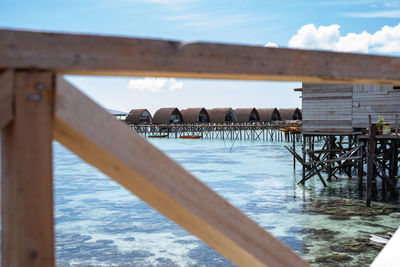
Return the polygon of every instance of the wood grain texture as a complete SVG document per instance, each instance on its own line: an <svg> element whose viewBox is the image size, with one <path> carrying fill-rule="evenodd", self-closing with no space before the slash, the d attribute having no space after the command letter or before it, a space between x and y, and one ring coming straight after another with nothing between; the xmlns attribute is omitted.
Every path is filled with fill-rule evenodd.
<svg viewBox="0 0 400 267"><path fill-rule="evenodd" d="M331 85L316 83L308 84L310 83L303 83L302 102L302 108L303 120L302 131L306 132L315 131L325 132L329 131L338 132L350 132L353 130L352 123L352 89L353 85L345 84L339 84Z"/></svg>
<svg viewBox="0 0 400 267"><path fill-rule="evenodd" d="M13 71L7 70L8 71L0 72L0 132L3 127L4 127L10 122L11 122L13 118L12 106L13 78Z"/></svg>
<svg viewBox="0 0 400 267"><path fill-rule="evenodd" d="M372 115L372 121L375 122L380 117L384 117L385 121L394 126L396 122L395 117L396 114L400 113L400 95L399 91L393 90L393 86L373 85L354 85L353 88L352 123L354 128L365 128L369 127L368 120L368 115Z"/></svg>
<svg viewBox="0 0 400 267"><path fill-rule="evenodd" d="M2 206L2 266L29 266L46 267L54 266L53 200L52 171L53 100L53 87L54 81L52 73L42 72L16 72L14 76L15 111L14 121L4 128L2 135L2 184L1 188Z"/></svg>
<svg viewBox="0 0 400 267"><path fill-rule="evenodd" d="M308 264L287 247L268 233L221 197L150 144L146 140L134 133L124 124L117 120L61 78L57 78L56 110L54 134L55 139L85 160L109 176L166 216L203 240L217 251L236 264L242 266L308 266Z"/></svg>
<svg viewBox="0 0 400 267"><path fill-rule="evenodd" d="M150 76L192 78L223 79L254 80L269 80L319 82L364 83L378 84L385 83L400 84L400 58L370 55L278 48L208 43L194 42L189 43L161 40L66 34L35 32L4 30L0 30L0 69L11 68L28 68L50 70L67 74L92 75Z"/></svg>

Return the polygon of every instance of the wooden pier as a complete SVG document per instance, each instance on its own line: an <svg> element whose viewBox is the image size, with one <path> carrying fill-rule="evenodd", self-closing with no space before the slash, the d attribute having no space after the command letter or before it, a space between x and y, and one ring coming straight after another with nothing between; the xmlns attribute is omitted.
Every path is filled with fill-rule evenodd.
<svg viewBox="0 0 400 267"><path fill-rule="evenodd" d="M301 140L301 122L296 122L294 123L257 124L174 124L146 125L142 124L136 125L129 125L132 130L145 137L164 136L167 138L179 138L183 136L200 136L204 139L238 140L263 141L270 141L293 142Z"/></svg>

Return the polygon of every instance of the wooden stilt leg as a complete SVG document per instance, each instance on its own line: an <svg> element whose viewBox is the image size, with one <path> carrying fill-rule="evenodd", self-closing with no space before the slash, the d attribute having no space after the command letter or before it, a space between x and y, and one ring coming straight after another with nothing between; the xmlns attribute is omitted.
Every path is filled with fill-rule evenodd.
<svg viewBox="0 0 400 267"><path fill-rule="evenodd" d="M366 203L367 207L370 207L372 192L372 181L373 177L374 169L373 159L375 150L375 134L376 126L375 124L371 124L370 128L369 139L369 146L367 162L367 179L366 194L367 200L366 198Z"/></svg>

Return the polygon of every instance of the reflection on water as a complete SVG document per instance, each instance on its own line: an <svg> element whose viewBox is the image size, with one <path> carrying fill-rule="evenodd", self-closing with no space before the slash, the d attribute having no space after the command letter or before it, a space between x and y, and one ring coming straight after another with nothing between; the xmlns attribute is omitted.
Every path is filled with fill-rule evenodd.
<svg viewBox="0 0 400 267"><path fill-rule="evenodd" d="M360 200L357 179L350 180L346 178L330 183L328 188L323 188L318 179L310 179L305 187L297 185L302 173L300 167L294 171L292 165L292 157L284 148L282 143L269 143L242 141L231 142L220 140L153 140L151 142L208 185L315 266L335 266L339 264L349 266L364 266L372 261L381 248L370 244L368 240L370 233L382 233L393 232L399 226L400 214L396 207L397 203L386 204L374 202L371 208L366 208L364 201ZM195 237L164 217L120 186L87 164L55 142L54 146L55 168L55 198L57 266L233 266L230 263Z"/></svg>

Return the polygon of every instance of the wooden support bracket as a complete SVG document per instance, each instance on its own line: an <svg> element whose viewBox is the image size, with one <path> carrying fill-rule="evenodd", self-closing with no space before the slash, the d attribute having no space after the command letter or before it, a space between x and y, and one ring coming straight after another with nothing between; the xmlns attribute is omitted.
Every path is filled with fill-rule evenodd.
<svg viewBox="0 0 400 267"><path fill-rule="evenodd" d="M54 137L58 141L92 165L96 167L166 216L197 236L234 263L241 266L310 266L291 250L205 185L138 135L134 133L125 125L117 120L59 76L57 82L56 105Z"/></svg>

